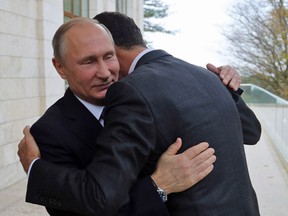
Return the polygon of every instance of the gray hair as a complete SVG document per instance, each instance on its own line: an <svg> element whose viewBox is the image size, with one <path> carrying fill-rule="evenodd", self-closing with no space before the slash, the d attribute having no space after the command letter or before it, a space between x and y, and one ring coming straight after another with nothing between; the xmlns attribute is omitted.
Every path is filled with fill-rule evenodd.
<svg viewBox="0 0 288 216"><path fill-rule="evenodd" d="M97 25L105 29L109 36L113 44L114 44L114 41L112 36L109 30L104 25L100 23L96 20L88 18L83 17L79 17L77 18L73 18L68 21L60 26L54 35L52 42L52 46L54 51L54 57L63 64L64 62L65 48L65 36L66 32L74 26L85 23L91 23L95 25Z"/></svg>

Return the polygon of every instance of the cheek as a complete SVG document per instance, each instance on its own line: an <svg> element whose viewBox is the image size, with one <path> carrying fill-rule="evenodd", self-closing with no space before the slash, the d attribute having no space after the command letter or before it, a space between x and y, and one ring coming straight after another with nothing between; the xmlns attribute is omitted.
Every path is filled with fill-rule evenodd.
<svg viewBox="0 0 288 216"><path fill-rule="evenodd" d="M125 72L126 71L120 70L119 75L119 80L123 78L127 75Z"/></svg>
<svg viewBox="0 0 288 216"><path fill-rule="evenodd" d="M119 72L115 73L113 73L114 79L114 80L118 81L119 79Z"/></svg>
<svg viewBox="0 0 288 216"><path fill-rule="evenodd" d="M119 64L117 60L116 60L114 61L110 64L110 66L111 72L114 76L118 78L120 68Z"/></svg>
<svg viewBox="0 0 288 216"><path fill-rule="evenodd" d="M90 93L89 94L91 83L92 83L91 79L86 78L82 76L78 76L80 77L74 77L73 81L69 83L74 87L74 88L76 91L80 93L85 95L89 95Z"/></svg>
<svg viewBox="0 0 288 216"><path fill-rule="evenodd" d="M78 88L82 89L85 88L85 84L89 83L88 82L87 80L80 76L78 77L74 77L73 82L74 84L78 86Z"/></svg>
<svg viewBox="0 0 288 216"><path fill-rule="evenodd" d="M88 84L93 82L95 75L95 69L93 68L87 68L84 70L78 71L75 77L74 78L76 83L81 84L85 86L85 84Z"/></svg>

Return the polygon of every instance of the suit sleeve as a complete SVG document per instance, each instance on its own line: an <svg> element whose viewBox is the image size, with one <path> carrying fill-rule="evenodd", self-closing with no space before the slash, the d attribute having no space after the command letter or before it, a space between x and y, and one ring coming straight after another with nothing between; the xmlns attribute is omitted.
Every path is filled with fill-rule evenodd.
<svg viewBox="0 0 288 216"><path fill-rule="evenodd" d="M62 142L63 142L62 136L63 138L63 134L61 134L61 130L57 130L57 127L51 128L50 124L37 124L37 123L31 127L31 133L35 139L39 147L41 154L42 159L58 164L60 164L66 167L72 167L77 168L79 163L75 163L76 158L73 158L74 156L70 150L64 147L61 143Z"/></svg>
<svg viewBox="0 0 288 216"><path fill-rule="evenodd" d="M41 157L45 160L63 166L73 168L77 168L81 162L77 160L76 156L71 153L69 149L65 148L61 143L63 135L59 132L63 130L57 130L57 127L52 128L50 124L43 124L38 122L31 127L31 132L35 139L39 147L41 153ZM69 211L64 211L54 208L50 208L45 205L47 211L50 215L57 216L80 216L79 214ZM39 190L36 196L45 197L46 192L42 193ZM36 182L29 186L34 187L38 184ZM26 200L31 199L27 195ZM50 178L52 177L47 177Z"/></svg>
<svg viewBox="0 0 288 216"><path fill-rule="evenodd" d="M243 91L242 89L238 89L237 91L233 91L228 88L232 96L238 110L239 115L240 117L242 128L244 143L244 144L248 144L251 145L255 144L260 140L261 134L261 125L258 119L255 114L247 105L243 100L241 97L241 95Z"/></svg>
<svg viewBox="0 0 288 216"><path fill-rule="evenodd" d="M116 215L120 208L129 202L129 192L137 178L156 142L155 133L154 120L145 102L135 89L124 83L118 82L111 86L108 91L106 97L108 105L105 114L105 126L98 140L96 153L92 161L85 170L81 170L72 168L61 167L43 160L36 161L30 173L27 194L27 201L34 203L64 210L70 210L85 215Z"/></svg>
<svg viewBox="0 0 288 216"><path fill-rule="evenodd" d="M159 195L155 189L155 187L150 176L138 180L134 186L130 193L130 202L121 209L117 215L118 216L145 216L150 215L169 216L168 209L167 209Z"/></svg>

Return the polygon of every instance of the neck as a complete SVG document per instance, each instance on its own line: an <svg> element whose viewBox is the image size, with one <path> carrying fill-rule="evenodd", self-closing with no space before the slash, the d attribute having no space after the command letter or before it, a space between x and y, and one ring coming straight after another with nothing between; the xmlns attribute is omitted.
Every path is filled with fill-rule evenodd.
<svg viewBox="0 0 288 216"><path fill-rule="evenodd" d="M133 47L129 49L125 49L120 47L116 47L116 49L117 57L124 58L127 60L127 63L129 60L130 64L131 64L134 59L144 50L148 48L140 46L136 46L134 47Z"/></svg>
<svg viewBox="0 0 288 216"><path fill-rule="evenodd" d="M143 50L148 49L145 47L140 46L136 46L129 49L125 49L120 47L116 47L116 51L118 60L120 64L121 70L127 72L126 76L128 73L128 71L133 61Z"/></svg>

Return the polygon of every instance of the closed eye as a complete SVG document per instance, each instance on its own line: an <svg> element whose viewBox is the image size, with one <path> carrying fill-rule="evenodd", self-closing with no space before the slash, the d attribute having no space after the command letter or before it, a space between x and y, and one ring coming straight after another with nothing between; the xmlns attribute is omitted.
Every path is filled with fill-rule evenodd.
<svg viewBox="0 0 288 216"><path fill-rule="evenodd" d="M96 59L93 57L89 57L82 59L81 64L90 64L94 62L95 62Z"/></svg>
<svg viewBox="0 0 288 216"><path fill-rule="evenodd" d="M114 51L109 51L111 52L108 52L105 54L104 59L110 59L114 57L116 55Z"/></svg>

